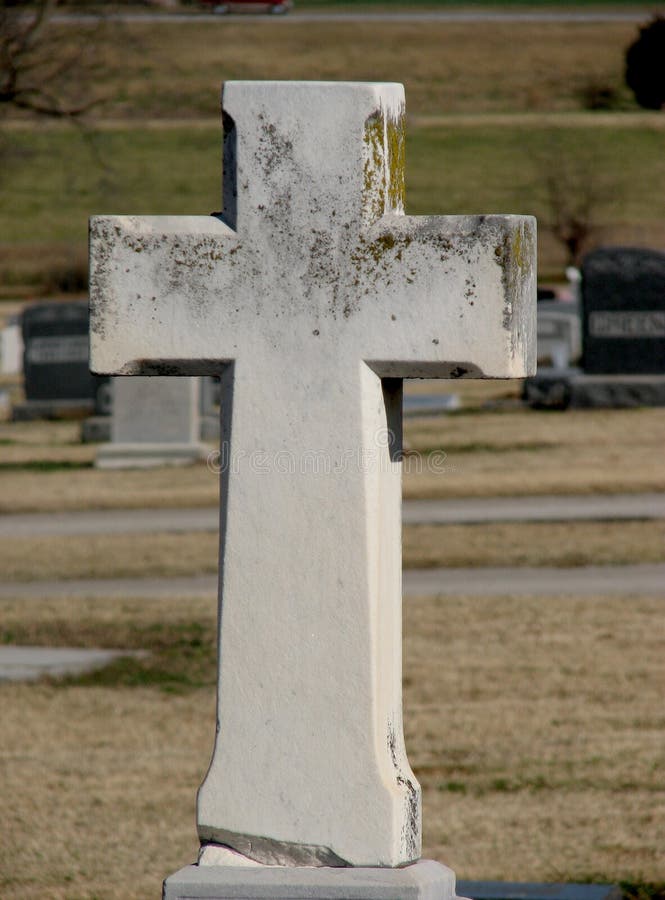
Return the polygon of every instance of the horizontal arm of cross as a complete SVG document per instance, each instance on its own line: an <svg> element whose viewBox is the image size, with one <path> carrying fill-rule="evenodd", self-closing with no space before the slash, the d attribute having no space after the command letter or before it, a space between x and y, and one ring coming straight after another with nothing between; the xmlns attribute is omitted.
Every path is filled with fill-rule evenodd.
<svg viewBox="0 0 665 900"><path fill-rule="evenodd" d="M231 266L226 285L219 285L220 258L232 260L240 245L237 234L216 216L97 216L90 221L90 364L92 371L102 374L207 374L221 366L223 355L208 359L201 355L202 340L208 335L210 323L207 309L216 287L226 295L233 290L233 271Z"/></svg>
<svg viewBox="0 0 665 900"><path fill-rule="evenodd" d="M217 217L99 217L91 222L91 368L101 374L212 374L240 355L263 358L277 349L285 357L311 349L315 356L327 346L335 358L363 359L382 377L522 377L534 369L535 223L530 217L510 216L413 217L390 214L335 249L334 243L285 261L258 239L241 241L240 236Z"/></svg>
<svg viewBox="0 0 665 900"><path fill-rule="evenodd" d="M363 356L382 377L521 377L535 367L535 220L527 216L502 215L484 216L435 216L419 217L388 215L379 220L362 239L355 257L364 299L366 346Z"/></svg>

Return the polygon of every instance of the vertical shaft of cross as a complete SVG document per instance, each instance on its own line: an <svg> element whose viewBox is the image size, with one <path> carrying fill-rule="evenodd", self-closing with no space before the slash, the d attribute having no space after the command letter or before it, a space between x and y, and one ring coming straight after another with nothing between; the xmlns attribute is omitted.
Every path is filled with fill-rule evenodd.
<svg viewBox="0 0 665 900"><path fill-rule="evenodd" d="M220 592L220 671L217 743L211 767L199 794L199 828L201 839L223 843L261 862L390 865L419 857L419 794L402 749L400 659L401 652L399 400L399 383L386 385L364 364L347 365L334 380L325 366L288 371L275 356L273 375L256 378L253 364L237 364L223 377L224 456ZM355 822L352 811L363 797L368 819Z"/></svg>

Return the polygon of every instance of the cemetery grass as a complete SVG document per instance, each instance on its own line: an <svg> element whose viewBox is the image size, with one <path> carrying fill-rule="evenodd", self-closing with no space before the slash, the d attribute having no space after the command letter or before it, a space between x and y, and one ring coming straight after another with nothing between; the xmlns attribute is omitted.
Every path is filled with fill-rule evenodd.
<svg viewBox="0 0 665 900"><path fill-rule="evenodd" d="M409 115L589 109L588 88L608 85L614 93L609 109L639 109L623 82L623 53L638 31L636 23L599 22L593 24L513 22L423 22L299 22L296 17L275 21L248 16L244 21L220 18L215 22L151 22L126 22L104 35L86 28L61 27L58 37L63 50L77 46L82 34L95 41L103 71L87 85L98 101L89 120L149 122L210 119L217 122L220 84L227 79L398 80L406 85ZM31 121L17 110L6 113L10 123Z"/></svg>
<svg viewBox="0 0 665 900"><path fill-rule="evenodd" d="M639 897L657 896L657 882L663 882L660 836L665 826L662 779L665 762L665 722L660 701L665 670L661 598L652 598L480 598L410 598L405 605L404 688L406 738L410 760L424 791L424 854L452 865L460 878L629 882ZM3 639L33 644L118 647L149 650L147 659L117 664L96 675L28 684L2 684L1 790L5 817L0 860L0 893L7 898L145 898L156 895L163 877L196 857L194 798L209 761L214 734L215 654L215 601L182 598L165 600L36 598L0 602Z"/></svg>
<svg viewBox="0 0 665 900"><path fill-rule="evenodd" d="M405 568L506 566L544 566L563 567L656 563L665 561L665 521L537 523L495 523L480 525L408 525L403 527L403 563ZM214 533L174 534L99 535L56 537L5 538L0 544L0 566L5 582L39 580L171 577L216 573L219 541Z"/></svg>
<svg viewBox="0 0 665 900"><path fill-rule="evenodd" d="M110 31L105 43L97 45L104 70L88 87L100 99L94 115L111 119L192 119L218 116L220 83L228 79L394 81L405 83L409 114L575 110L588 108L588 90L595 85L610 86L616 94L613 107L638 109L623 81L624 52L637 33L637 24L628 22L579 23L475 22L470 23L298 22L297 17L275 21L250 17L243 21L219 19L215 22L178 22L122 23L122 33ZM59 36L63 49L79 40L86 28L62 27Z"/></svg>
<svg viewBox="0 0 665 900"><path fill-rule="evenodd" d="M411 498L613 493L665 490L665 417L661 409L606 410L573 410L562 414L515 408L519 386L510 383L461 381L453 384L414 383L413 390L448 390L459 392L467 406L458 413L436 417L405 420L404 498ZM0 423L0 510L1 514L115 508L210 507L219 503L219 477L203 464L175 470L164 468L145 471L99 471L90 467L96 448L78 444L78 422L34 423ZM39 472L38 463L67 463L65 468ZM488 396L493 404L507 403L505 408L484 409Z"/></svg>
<svg viewBox="0 0 665 900"><path fill-rule="evenodd" d="M272 23L255 20L248 23L126 25L124 37L105 48L106 75L100 88L106 98L88 132L16 119L3 121L5 178L0 179L0 281L5 297L57 291L86 283L86 222L94 212L206 213L220 207L219 148L219 83L226 78L295 78L404 81L406 87L409 118L407 187L410 213L464 213L482 210L535 212L541 219L540 276L563 275L563 253L544 229L549 215L538 187L544 173L556 165L564 191L574 192L580 179L593 178L595 239L662 245L665 240L663 197L649 186L663 181L665 164L661 150L662 115L639 112L623 84L623 52L637 31L631 23L578 24L458 23L415 25L380 23L297 24L296 20ZM603 90L609 90L612 110L588 112L581 125L579 115Z"/></svg>

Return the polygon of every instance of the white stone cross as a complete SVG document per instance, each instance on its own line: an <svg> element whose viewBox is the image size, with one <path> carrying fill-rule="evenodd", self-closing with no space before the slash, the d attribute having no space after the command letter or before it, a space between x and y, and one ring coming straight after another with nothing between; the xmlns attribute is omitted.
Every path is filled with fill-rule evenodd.
<svg viewBox="0 0 665 900"><path fill-rule="evenodd" d="M401 380L406 377L521 377L535 368L535 222L520 216L409 217L404 214L404 97L400 84L232 82L224 87L224 212L211 217L97 217L91 223L91 359L94 372L130 375L222 375L222 420L218 732L211 765L197 798L200 840L229 846L254 861L287 865L400 866L420 856L420 790L405 758L401 706Z"/></svg>

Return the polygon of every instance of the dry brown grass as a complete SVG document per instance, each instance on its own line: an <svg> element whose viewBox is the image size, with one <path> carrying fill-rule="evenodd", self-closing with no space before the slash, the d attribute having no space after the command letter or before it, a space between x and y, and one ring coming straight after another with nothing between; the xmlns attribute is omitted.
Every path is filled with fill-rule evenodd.
<svg viewBox="0 0 665 900"><path fill-rule="evenodd" d="M563 414L531 411L499 412L420 419L406 425L405 435L411 450L423 456L405 459L404 496L410 498L544 494L614 493L665 490L665 416L661 408L632 410L570 410ZM431 459L439 469L433 473L427 455L431 451L437 451Z"/></svg>
<svg viewBox="0 0 665 900"><path fill-rule="evenodd" d="M661 599L604 597L595 599L486 598L435 598L409 601L405 606L405 718L410 758L424 789L425 852L452 865L459 877L517 880L583 880L593 874L609 881L631 878L662 879L662 836L665 825L662 779L665 768L665 721L662 704L665 666L662 644L665 633Z"/></svg>
<svg viewBox="0 0 665 900"><path fill-rule="evenodd" d="M109 472L91 469L47 472L19 471L0 472L0 513L41 511L48 512L87 509L137 508L148 507L200 507L217 505L219 497L219 481L203 464L176 470L163 468L146 471L135 470L120 472Z"/></svg>
<svg viewBox="0 0 665 900"><path fill-rule="evenodd" d="M534 880L583 879L592 874L605 879L662 879L660 836L665 826L662 779L665 768L665 720L661 712L664 677L662 599L634 598L509 598L413 598L405 608L405 723L410 759L423 787L425 854L453 865L459 877ZM13 900L156 897L162 877L194 858L196 850L194 799L209 759L214 731L214 687L173 694L147 687L41 685L0 685L2 708L0 791L3 798L3 839L0 849L0 894ZM214 601L116 599L99 602L70 599L36 600L0 604L2 623L39 643L67 628L67 640L89 645L107 631L109 642L149 632L150 625L177 631L192 619L214 632Z"/></svg>
<svg viewBox="0 0 665 900"><path fill-rule="evenodd" d="M575 522L432 526L428 525L405 526L403 530L403 559L406 568L438 567L523 566L582 566L663 562L665 558L665 521L651 522Z"/></svg>
<svg viewBox="0 0 665 900"><path fill-rule="evenodd" d="M295 17L285 22L150 23L124 26L121 40L116 32L107 48L97 48L99 62L111 69L90 88L108 99L95 109L103 126L129 122L137 131L126 139L134 148L131 154L98 140L107 165L90 179L81 174L92 165L86 152L78 163L80 149L53 140L45 155L33 138L25 143L35 157L32 182L39 179L45 200L28 210L21 192L13 196L25 208L19 229L8 220L6 244L0 244L0 269L7 284L0 284L0 296L26 296L55 289L64 271L81 271L85 258L84 231L91 204L102 210L133 203L134 211L159 212L166 196L190 210L209 210L219 190L219 179L207 151L190 145L160 164L159 154L166 149L164 137L154 133L151 148L135 154L145 123L217 122L207 145L219 142L219 91L222 80L240 78L395 80L404 82L412 123L445 119L452 134L458 129L449 118L460 117L461 124L491 116L529 115L539 119L512 125L503 117L499 126L512 134L510 150L498 148L490 136L490 161L479 170L461 168L478 150L438 146L433 157L424 157L408 176L410 211L473 211L498 189L502 208L542 213L533 206L536 182L524 133L543 126L542 115L563 117L550 123L558 129L571 113L578 127L588 93L609 90L620 110L613 121L624 122L623 111L647 131L658 116L636 119L637 107L623 83L623 55L637 28L632 23L555 24L501 23L299 23ZM605 203L595 211L602 227L593 240L660 245L663 216L657 193L641 189L642 184L660 182L659 162L650 158L627 170L625 160L635 158L635 151L615 149L618 162L609 164L609 180L629 181L625 198L615 184L605 194L616 195L617 209L609 212ZM560 246L541 228L539 251L542 270L561 278L565 261ZM457 185L475 185L460 205L446 206L458 186L427 173L443 168L459 170ZM70 171L63 186L40 167L55 154L70 160ZM153 177L156 170L171 170L183 158L191 160L173 180ZM608 145L614 146L616 133L604 112L595 121L607 128ZM652 143L646 132L638 141L642 149ZM73 37L71 27L61 35L62 44ZM581 148L590 143L588 135L576 141ZM630 199L633 208L628 214L623 206ZM435 208L420 206L431 198Z"/></svg>
<svg viewBox="0 0 665 900"><path fill-rule="evenodd" d="M158 898L163 877L195 859L197 847L195 824L195 790L204 775L214 733L213 690L182 698L145 689L119 691L101 688L56 688L12 685L0 687L3 694L2 770L3 838L0 854L0 889L4 898L70 900L74 898Z"/></svg>
<svg viewBox="0 0 665 900"><path fill-rule="evenodd" d="M73 448L80 444L80 422L64 420L47 421L43 420L8 422L0 423L0 440L2 447L0 452L1 462L7 460L8 448L14 445L25 449L30 448L37 451L43 448L68 447Z"/></svg>
<svg viewBox="0 0 665 900"><path fill-rule="evenodd" d="M665 415L661 409L569 411L563 414L519 409L478 412L485 401L514 396L515 384L491 382L467 382L437 389L460 390L466 409L455 415L405 420L405 441L412 455L404 461L403 493L406 498L556 494L612 493L665 490ZM218 503L219 479L204 464L186 468L107 472L86 468L44 472L16 469L2 470L3 463L27 463L41 460L90 462L95 450L76 444L77 423L5 423L0 425L0 513L87 509L196 506L213 506ZM432 390L431 382L414 389Z"/></svg>
<svg viewBox="0 0 665 900"><path fill-rule="evenodd" d="M577 457L585 447L609 447L612 453L623 454L626 447L644 446L654 454L665 438L665 411L661 408L622 409L591 409L569 410L563 413L532 410L522 408L484 409L478 416L478 402L475 407L453 415L429 419L420 419L406 425L405 432L414 449L423 450L433 447L442 447L453 452L476 452L483 447L500 451L531 448L549 450L553 447L564 447ZM478 391L482 392L485 382L471 382ZM504 388L510 389L511 384L503 382ZM457 388L448 382L449 390Z"/></svg>
<svg viewBox="0 0 665 900"><path fill-rule="evenodd" d="M7 244L0 242L0 270L4 274L0 283L0 297L3 301L3 308L8 300L19 298L31 300L45 288L51 296L58 292L55 276L62 272L85 269L87 265L87 256L85 244L76 245L57 239L54 231L50 242ZM36 277L36 256L39 256L39 265L42 271L49 274L41 280ZM50 125L29 119L25 124L29 127L29 123L40 130ZM3 123L3 131L6 124L11 130L12 126L6 119ZM21 124L15 121L14 126Z"/></svg>
<svg viewBox="0 0 665 900"><path fill-rule="evenodd" d="M405 83L410 113L580 110L582 94L591 83L621 88L623 77L623 52L637 31L632 23L557 24L515 23L300 23L295 16L287 22L235 22L172 24L155 23L127 25L125 39L108 48L108 59L115 71L104 82L104 95L112 98L102 109L106 116L185 118L217 115L219 84L226 79L285 79L397 81Z"/></svg>
<svg viewBox="0 0 665 900"><path fill-rule="evenodd" d="M76 638L78 646L99 646L99 635L113 630L118 646L131 646L136 631L156 624L179 627L183 622L196 621L214 628L217 610L216 599L199 597L143 597L137 600L130 597L107 598L102 602L94 598L60 596L56 597L37 594L34 598L0 599L2 627L8 631L21 627L22 644L44 644L44 634L52 646L64 644L60 638L65 622L74 631L64 639L70 641Z"/></svg>
<svg viewBox="0 0 665 900"><path fill-rule="evenodd" d="M3 839L0 843L0 894L4 898L52 898L58 900L77 898L157 898L162 877L196 858L195 793L209 761L214 735L214 654L208 653L209 687L176 694L147 687L131 688L1 684L2 728L0 739L0 793L3 799ZM147 646L156 651L166 634L173 641L193 623L203 627L211 640L215 635L216 600L177 598L160 600L121 598L106 601L38 598L0 604L4 635L18 634L21 643L88 646Z"/></svg>
<svg viewBox="0 0 665 900"><path fill-rule="evenodd" d="M662 562L665 557L665 522L498 523L483 525L410 525L403 528L403 561L406 568L449 566L571 566ZM216 573L218 563L218 539L215 533L185 534L88 535L59 537L6 538L0 543L0 570L5 581L24 581L57 579L170 577Z"/></svg>
<svg viewBox="0 0 665 900"><path fill-rule="evenodd" d="M215 533L188 534L92 535L87 536L8 538L0 544L0 568L6 581L76 578L169 577L217 572L218 563L218 538Z"/></svg>

